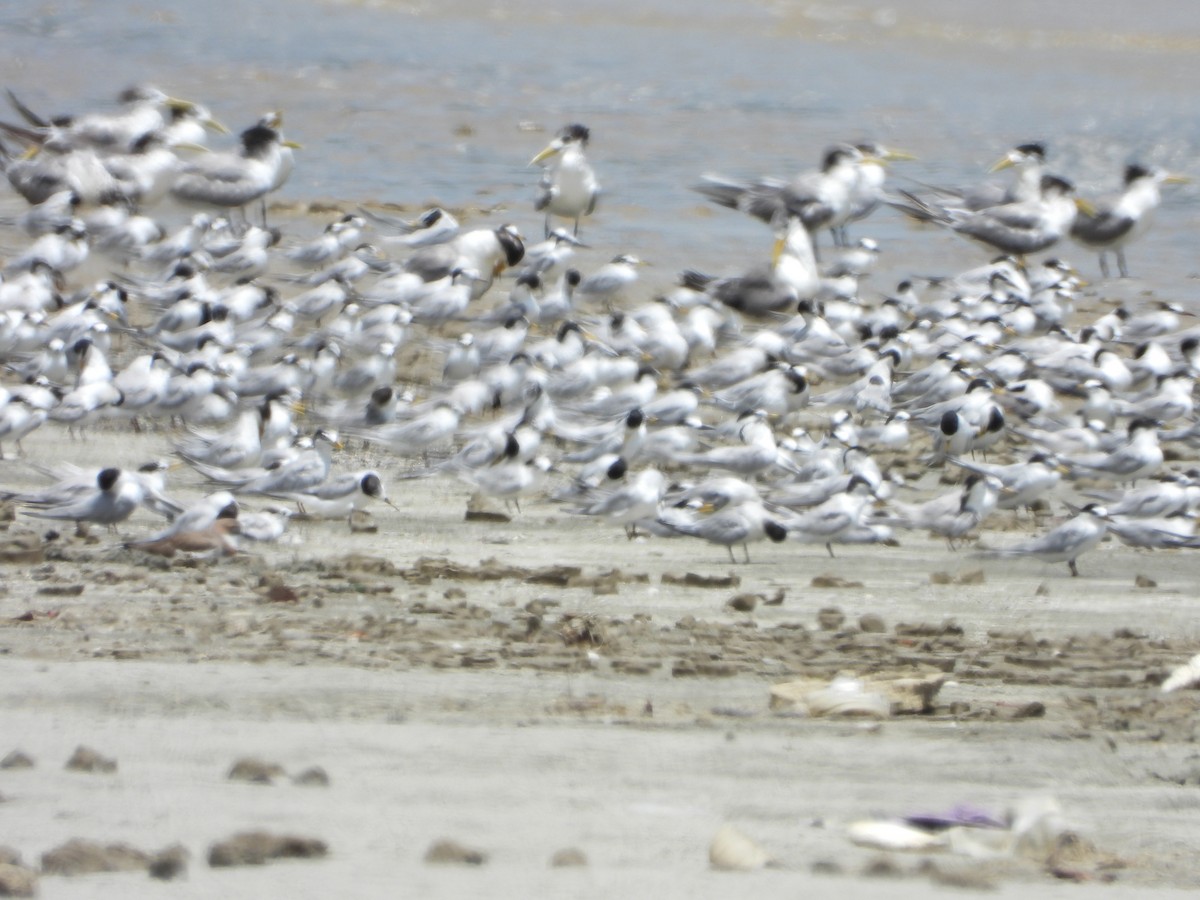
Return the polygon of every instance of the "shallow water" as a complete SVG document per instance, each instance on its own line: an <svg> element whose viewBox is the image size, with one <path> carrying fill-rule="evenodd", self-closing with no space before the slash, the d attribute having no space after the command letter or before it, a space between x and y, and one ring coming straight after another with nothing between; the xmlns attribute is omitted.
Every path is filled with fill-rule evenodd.
<svg viewBox="0 0 1200 900"><path fill-rule="evenodd" d="M629 249L658 264L652 278L666 283L681 266L732 272L763 252L763 228L732 213L710 209L687 187L703 172L786 175L814 165L827 143L870 135L920 157L893 168L893 183L972 183L1015 142L1048 140L1053 166L1089 193L1116 189L1122 164L1135 159L1198 175L1200 140L1200 12L1179 3L965 4L934 0L906 4L745 2L701 8L685 2L544 4L518 3L274 0L150 6L131 0L67 0L54 4L11 4L0 15L0 78L39 111L62 112L104 105L126 84L145 80L205 102L236 131L271 107L285 110L288 135L306 147L281 198L480 206L539 234L541 220L530 208L535 173L526 162L564 121L584 120L594 131L591 152L606 192L586 232L596 261ZM1186 301L1200 193L1194 185L1169 190L1151 236L1129 254L1138 284ZM952 236L914 230L886 211L859 229L881 240L886 256L870 290L882 293L898 278L926 271L945 272L981 261L986 253ZM1063 250L1086 274L1097 275L1091 255L1072 247Z"/></svg>

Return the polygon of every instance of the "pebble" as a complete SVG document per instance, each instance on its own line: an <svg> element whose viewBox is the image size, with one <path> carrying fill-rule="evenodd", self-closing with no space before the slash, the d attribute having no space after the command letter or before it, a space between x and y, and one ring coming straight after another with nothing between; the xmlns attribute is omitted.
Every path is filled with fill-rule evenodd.
<svg viewBox="0 0 1200 900"><path fill-rule="evenodd" d="M207 860L211 868L250 865L261 865L273 859L290 858L318 858L326 856L328 852L327 844L319 839L285 835L276 835L267 832L257 831L239 833L210 847Z"/></svg>
<svg viewBox="0 0 1200 900"><path fill-rule="evenodd" d="M480 866L487 862L487 854L479 850L470 848L450 839L438 839L430 846L424 857L424 861L429 864L450 864Z"/></svg>
<svg viewBox="0 0 1200 900"><path fill-rule="evenodd" d="M65 765L67 770L95 773L115 773L118 767L116 760L105 757L93 749L80 744Z"/></svg>

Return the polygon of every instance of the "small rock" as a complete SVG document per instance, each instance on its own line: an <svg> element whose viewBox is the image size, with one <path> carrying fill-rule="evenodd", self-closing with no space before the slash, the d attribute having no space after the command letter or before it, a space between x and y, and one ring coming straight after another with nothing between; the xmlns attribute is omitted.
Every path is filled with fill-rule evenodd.
<svg viewBox="0 0 1200 900"><path fill-rule="evenodd" d="M828 631L834 631L840 628L845 622L845 615L841 609L836 607L826 607L818 611L817 620L821 630Z"/></svg>
<svg viewBox="0 0 1200 900"><path fill-rule="evenodd" d="M296 591L286 585L276 584L269 587L265 595L267 601L273 603L296 603L299 599Z"/></svg>
<svg viewBox="0 0 1200 900"><path fill-rule="evenodd" d="M7 535L0 542L0 563L31 564L36 564L44 561L44 545L41 537L34 533L25 532Z"/></svg>
<svg viewBox="0 0 1200 900"><path fill-rule="evenodd" d="M273 784L275 778L285 774L282 766L252 757L245 757L235 761L227 776L229 780L241 781L258 784Z"/></svg>
<svg viewBox="0 0 1200 900"><path fill-rule="evenodd" d="M0 897L34 897L37 893L37 874L33 871L20 866L6 863L0 863Z"/></svg>
<svg viewBox="0 0 1200 900"><path fill-rule="evenodd" d="M904 878L904 871L895 861L888 857L881 856L871 859L864 867L862 873L863 877L878 878Z"/></svg>
<svg viewBox="0 0 1200 900"><path fill-rule="evenodd" d="M294 776L293 783L300 786L321 787L328 787L330 783L329 777L325 770L319 766L313 766Z"/></svg>
<svg viewBox="0 0 1200 900"><path fill-rule="evenodd" d="M587 866L588 862L587 858L583 851L574 847L561 849L555 852L551 858L550 865L553 868L582 867Z"/></svg>
<svg viewBox="0 0 1200 900"><path fill-rule="evenodd" d="M689 587L714 588L735 588L741 585L741 577L732 573L725 576L708 576L691 572L681 575L670 573L664 573L660 580L662 584L675 585Z"/></svg>
<svg viewBox="0 0 1200 900"><path fill-rule="evenodd" d="M1135 586L1139 588L1145 588L1145 589L1157 587L1157 582L1153 579L1147 576L1138 573L1135 578Z"/></svg>
<svg viewBox="0 0 1200 900"><path fill-rule="evenodd" d="M0 864L19 866L23 865L20 854L16 849L4 845L0 845Z"/></svg>
<svg viewBox="0 0 1200 900"><path fill-rule="evenodd" d="M815 588L833 588L837 589L850 588L863 588L863 582L847 580L837 576L831 575L818 575L812 579L811 586Z"/></svg>
<svg viewBox="0 0 1200 900"><path fill-rule="evenodd" d="M116 772L118 767L116 760L104 757L96 751L88 747L80 745L65 765L66 770L70 770L95 773L111 773Z"/></svg>
<svg viewBox="0 0 1200 900"><path fill-rule="evenodd" d="M326 843L318 839L284 835L275 835L265 832L244 832L210 846L208 862L211 867L227 867L247 865L261 865L273 859L288 858L322 858L329 852Z"/></svg>
<svg viewBox="0 0 1200 900"><path fill-rule="evenodd" d="M487 860L487 856L484 852L466 847L458 842L448 839L441 839L434 842L427 851L424 857L425 862L431 864L453 864L479 866L483 865Z"/></svg>
<svg viewBox="0 0 1200 900"><path fill-rule="evenodd" d="M771 862L771 857L756 843L733 826L726 824L720 828L710 844L709 859L712 868L727 871L750 871L762 868Z"/></svg>
<svg viewBox="0 0 1200 900"><path fill-rule="evenodd" d="M33 768L35 764L32 758L20 750L13 750L0 761L0 769L24 769Z"/></svg>
<svg viewBox="0 0 1200 900"><path fill-rule="evenodd" d="M41 867L43 874L71 876L105 872L133 871L146 869L150 861L149 854L125 844L118 843L105 845L77 838L44 853L41 859Z"/></svg>
<svg viewBox="0 0 1200 900"><path fill-rule="evenodd" d="M867 633L884 633L887 631L886 624L880 615L869 613L861 616L859 620L859 627L862 632Z"/></svg>
<svg viewBox="0 0 1200 900"><path fill-rule="evenodd" d="M184 874L190 854L182 844L175 844L156 853L150 861L148 866L148 870L151 877L162 880L172 880Z"/></svg>
<svg viewBox="0 0 1200 900"><path fill-rule="evenodd" d="M751 593L743 593L734 596L726 602L726 606L736 611L743 612L752 612L762 598L759 595Z"/></svg>
<svg viewBox="0 0 1200 900"><path fill-rule="evenodd" d="M813 874L820 875L840 875L844 874L844 870L840 863L834 860L824 859L813 861L810 869Z"/></svg>

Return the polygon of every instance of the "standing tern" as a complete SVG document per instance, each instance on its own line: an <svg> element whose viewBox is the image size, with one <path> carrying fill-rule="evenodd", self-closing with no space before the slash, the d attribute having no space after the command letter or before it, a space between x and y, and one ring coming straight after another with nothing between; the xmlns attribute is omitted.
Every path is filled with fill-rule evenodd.
<svg viewBox="0 0 1200 900"><path fill-rule="evenodd" d="M1101 273L1105 278L1109 277L1107 252L1115 252L1120 277L1129 277L1125 256L1125 246L1146 231L1161 199L1160 185L1188 183L1189 179L1160 169L1131 164L1125 168L1123 192L1117 197L1098 203L1091 212L1082 212L1075 219L1070 231L1071 237L1084 246L1098 251Z"/></svg>
<svg viewBox="0 0 1200 900"><path fill-rule="evenodd" d="M545 165L535 200L535 211L545 211L545 237L551 234L551 217L556 216L574 220L574 235L578 236L580 219L585 215L591 215L595 208L600 190L594 171L587 159L585 149L590 138L590 130L582 124L573 123L564 127L552 142L531 160L530 165Z"/></svg>

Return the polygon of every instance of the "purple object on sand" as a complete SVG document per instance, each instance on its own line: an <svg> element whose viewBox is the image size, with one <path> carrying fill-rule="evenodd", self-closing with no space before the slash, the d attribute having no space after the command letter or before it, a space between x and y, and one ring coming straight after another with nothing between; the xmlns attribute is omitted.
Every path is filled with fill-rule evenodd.
<svg viewBox="0 0 1200 900"><path fill-rule="evenodd" d="M986 810L966 804L959 804L944 813L921 813L905 816L902 821L912 826L931 831L939 831L958 826L985 828L1007 828L1008 823L996 817Z"/></svg>

